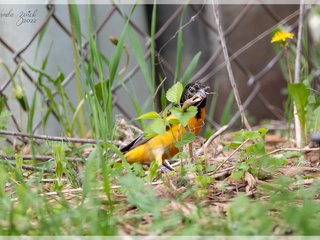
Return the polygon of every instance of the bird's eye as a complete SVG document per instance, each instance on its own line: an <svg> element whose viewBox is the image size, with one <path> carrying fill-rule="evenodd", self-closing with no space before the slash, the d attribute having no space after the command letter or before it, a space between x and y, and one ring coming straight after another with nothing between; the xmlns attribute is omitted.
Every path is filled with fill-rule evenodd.
<svg viewBox="0 0 320 240"><path fill-rule="evenodd" d="M193 94L197 91L196 90L194 87L191 87L189 90L190 93Z"/></svg>

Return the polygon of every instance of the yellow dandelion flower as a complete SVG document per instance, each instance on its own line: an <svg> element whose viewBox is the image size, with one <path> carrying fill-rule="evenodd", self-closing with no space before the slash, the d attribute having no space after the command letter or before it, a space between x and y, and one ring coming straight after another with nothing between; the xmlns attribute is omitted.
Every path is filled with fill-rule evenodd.
<svg viewBox="0 0 320 240"><path fill-rule="evenodd" d="M289 32L286 30L281 30L274 33L274 34L272 38L271 43L278 42L283 43L281 44L285 44L287 41L287 39L292 39L294 36L294 34Z"/></svg>

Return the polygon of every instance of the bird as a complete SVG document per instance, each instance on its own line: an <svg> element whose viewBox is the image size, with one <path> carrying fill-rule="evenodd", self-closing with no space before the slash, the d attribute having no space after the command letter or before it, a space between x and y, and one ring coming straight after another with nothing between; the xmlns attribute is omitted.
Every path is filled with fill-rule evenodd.
<svg viewBox="0 0 320 240"><path fill-rule="evenodd" d="M164 134L154 136L149 138L145 138L143 133L128 144L120 149L120 150L124 155L125 160L130 164L137 163L149 163L156 161L158 165L164 166L164 161L169 159L179 152L179 148L176 147L176 143L180 141L183 134L189 131L198 136L204 124L206 112L205 108L207 97L206 89L209 88L198 81L186 85L181 96L180 105L184 110L192 106L198 107L196 115L189 120L187 126L185 127L179 123L168 126ZM167 120L169 119L176 118L172 113L167 116Z"/></svg>

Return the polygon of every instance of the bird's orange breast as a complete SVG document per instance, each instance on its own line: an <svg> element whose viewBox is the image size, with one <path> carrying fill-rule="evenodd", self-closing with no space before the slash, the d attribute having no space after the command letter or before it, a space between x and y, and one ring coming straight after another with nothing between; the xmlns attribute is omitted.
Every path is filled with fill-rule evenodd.
<svg viewBox="0 0 320 240"><path fill-rule="evenodd" d="M199 118L195 117L191 118L188 123L188 127L190 132L192 132L197 136L199 135L204 124L205 116L206 112L205 108L200 108L199 111L200 111Z"/></svg>
<svg viewBox="0 0 320 240"><path fill-rule="evenodd" d="M161 159L162 160L168 159L172 157L180 150L175 146L177 142L181 141L182 135L186 132L186 128L181 125L182 124L172 125L169 130L167 130L165 134L155 136L145 143L129 151L124 155L128 163L142 162L143 163L152 162L152 161ZM204 125L205 109L201 107L200 112L200 118L194 117L190 119L188 123L188 127L189 131L194 133L195 135L199 135L203 125Z"/></svg>

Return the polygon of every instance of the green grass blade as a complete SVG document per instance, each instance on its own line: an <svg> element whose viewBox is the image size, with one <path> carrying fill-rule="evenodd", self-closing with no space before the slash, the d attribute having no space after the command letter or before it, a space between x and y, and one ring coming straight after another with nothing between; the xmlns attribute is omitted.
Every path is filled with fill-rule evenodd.
<svg viewBox="0 0 320 240"><path fill-rule="evenodd" d="M74 0L72 0L72 4L68 5L69 15L69 19L71 27L72 43L73 53L73 57L75 68L75 74L77 94L77 101L79 102L81 101L83 92L82 91L82 86L80 73L79 62L79 58L77 50L77 46L76 43L78 43L78 46L82 46L81 33L81 27L79 14L77 6ZM86 133L86 129L87 129L84 116L83 110L81 109L79 113L79 119L77 122L79 133L81 137L85 137Z"/></svg>
<svg viewBox="0 0 320 240"><path fill-rule="evenodd" d="M220 125L224 125L228 123L232 117L232 113L231 112L234 102L234 96L233 92L230 92L222 114L220 121Z"/></svg>
<svg viewBox="0 0 320 240"><path fill-rule="evenodd" d="M82 39L81 24L80 17L76 1L75 0L71 0L70 9L71 16L72 20L72 27L73 27L76 34L76 36L77 42L79 46L82 46Z"/></svg>
<svg viewBox="0 0 320 240"><path fill-rule="evenodd" d="M198 52L193 58L192 60L185 71L183 76L182 78L182 82L183 86L186 86L188 84L191 77L194 71L195 70L201 56L201 52Z"/></svg>
<svg viewBox="0 0 320 240"><path fill-rule="evenodd" d="M178 32L177 42L177 46L176 63L176 69L175 73L174 82L175 83L180 79L182 64L182 58L183 40L183 27L182 29L183 23L183 18L185 10L187 5L185 5L182 12L180 19L180 24Z"/></svg>
<svg viewBox="0 0 320 240"><path fill-rule="evenodd" d="M111 61L110 69L109 70L109 78L111 82L111 84L113 83L117 72L122 54L127 31L128 26L128 22L127 22L120 36L118 43L116 47L115 53L112 60Z"/></svg>
<svg viewBox="0 0 320 240"><path fill-rule="evenodd" d="M145 59L143 51L136 34L132 28L130 26L128 29L128 34L131 44L134 55L135 56L139 66L140 66L141 71L143 74L145 81L147 84L150 90L150 92L153 92L154 88L153 84L152 83L151 76L149 71L149 67Z"/></svg>
<svg viewBox="0 0 320 240"><path fill-rule="evenodd" d="M38 39L36 48L34 61L36 64L37 60L37 59L41 43L42 43L43 37L44 37L48 27L49 23L49 20L40 32L38 36Z"/></svg>
<svg viewBox="0 0 320 240"><path fill-rule="evenodd" d="M37 91L36 89L33 95L33 98L30 110L28 116L27 130L29 134L33 134L33 123L35 112L36 107L37 103ZM31 150L33 158L33 162L35 162L35 158L34 157L36 154L35 144L34 139L31 139Z"/></svg>

